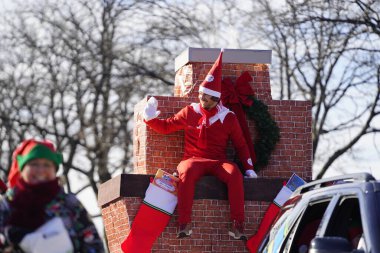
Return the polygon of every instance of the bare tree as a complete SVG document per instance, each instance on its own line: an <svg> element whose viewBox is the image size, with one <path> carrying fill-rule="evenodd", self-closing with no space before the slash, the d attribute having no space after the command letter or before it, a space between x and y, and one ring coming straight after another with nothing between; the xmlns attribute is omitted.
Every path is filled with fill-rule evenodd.
<svg viewBox="0 0 380 253"><path fill-rule="evenodd" d="M51 1L31 3L12 16L8 16L6 32L2 33L3 49L3 69L1 77L2 86L1 93L1 119L3 130L2 147L8 146L7 164L10 165L10 152L20 140L32 136L46 137L55 140L59 149L64 152L65 158L63 175L71 192L68 172L75 171L84 176L89 183L84 184L82 189L90 186L97 193L97 182L104 182L109 179L114 171L121 168L127 172L131 154L131 138L130 129L134 103L150 90L159 89L158 84L162 83L171 84L169 71L162 71L165 66L162 60L152 61L149 57L163 58L168 55L143 44L148 44L137 39L127 41L138 33L138 29L129 30L132 25L124 21L131 16L138 15L138 10L148 10L153 4L149 1L124 2L120 1L83 1ZM6 174L9 166L3 166L3 170ZM110 160L110 154L117 158Z"/></svg>
<svg viewBox="0 0 380 253"><path fill-rule="evenodd" d="M147 94L169 94L174 77L173 68L174 57L188 46L214 46L219 43L224 44L222 35L217 39L218 34L214 32L225 26L234 16L230 0L218 5L213 1L197 1L179 4L168 1L124 1L112 0L102 1L94 0L62 1L39 0L19 3L18 7L4 15L0 33L2 43L0 47L0 138L2 149L2 167L3 177L7 174L11 160L11 152L20 141L29 137L49 138L56 142L65 155L63 176L69 191L78 193L89 187L97 194L97 184L107 181L116 172L129 172L132 155L131 146L132 142L131 129L133 122L133 106ZM83 183L79 189L72 190L69 174L79 176ZM210 16L214 17L210 24Z"/></svg>
<svg viewBox="0 0 380 253"><path fill-rule="evenodd" d="M369 33L369 34L373 33L379 36L380 34L380 16L379 11L380 5L379 1L373 0L366 1L358 0L351 0L346 3L346 6L350 6L352 8L345 8L345 12L341 15L328 16L320 15L314 15L309 18L316 20L341 24L342 25L355 26L357 30L365 34ZM337 1L336 1L331 3L336 4L334 5L341 4ZM377 52L379 51L378 47L373 49Z"/></svg>
<svg viewBox="0 0 380 253"><path fill-rule="evenodd" d="M264 14L260 20L259 27L262 37L274 51L276 58L274 71L277 72L276 79L280 87L280 98L295 99L300 98L310 100L313 108L313 122L312 126L314 166L319 168L317 178L322 177L327 170L345 154L347 155L364 136L378 132L375 123L378 119L380 99L379 94L379 40L377 28L378 22L379 5L374 1L370 1L365 5L360 1L352 1L358 4L354 8L350 2L309 0L305 1L287 1L285 5L280 8L274 8L269 1L259 0L259 12ZM354 11L363 16L356 16L346 17ZM344 19L351 25L343 24ZM363 10L363 6L367 6L367 11Z"/></svg>
<svg viewBox="0 0 380 253"><path fill-rule="evenodd" d="M356 135L354 135L351 141L346 145L337 150L322 169L319 175L320 178L334 160L349 150L365 135L371 134L376 135L380 131L380 127L375 122L379 120L380 108L380 65L379 61L380 49L380 17L379 13L380 9L380 3L375 0L366 1L356 0L345 2L341 15L336 14L328 16L322 15L318 13L311 15L309 19L313 21L317 21L343 27L347 29L351 29L355 31L355 39L360 42L353 46L353 50L357 52L357 55L362 54L366 56L355 57L354 61L361 66L366 66L371 74L371 80L373 85L372 93L373 101L368 103L366 111L368 115L366 119ZM337 1L332 1L329 6L337 7L341 4Z"/></svg>
<svg viewBox="0 0 380 253"><path fill-rule="evenodd" d="M147 94L168 94L173 81L172 64L175 56L188 46L211 47L256 47L257 42L265 43L274 51L273 82L279 84L279 97L289 99L309 99L313 106L313 138L315 166L320 168L319 178L344 155L348 154L363 137L380 131L374 124L379 115L379 50L378 44L379 4L374 0L368 1L352 0L347 2L310 0L304 1L288 1L280 8L275 8L266 0L260 0L258 5L237 4L233 1L197 1L177 3L170 1L138 1L98 0L60 1L39 0L21 4L15 11L3 16L0 34L0 138L2 151L0 171L7 174L11 160L11 152L22 139L34 136L53 139L65 154L64 175L70 192L72 187L68 176L73 172L84 177L85 181L77 193L90 186L96 194L98 183L105 182L117 171L128 172L131 158L131 133L133 105Z"/></svg>

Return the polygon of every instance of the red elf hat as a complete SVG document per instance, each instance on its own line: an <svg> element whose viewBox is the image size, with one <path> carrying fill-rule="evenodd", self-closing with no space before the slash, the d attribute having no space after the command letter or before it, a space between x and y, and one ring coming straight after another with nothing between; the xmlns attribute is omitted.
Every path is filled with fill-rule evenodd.
<svg viewBox="0 0 380 253"><path fill-rule="evenodd" d="M224 50L223 48L222 48L218 58L217 59L203 82L200 84L199 91L200 92L216 97L220 98L221 96L221 91L222 71L222 57Z"/></svg>

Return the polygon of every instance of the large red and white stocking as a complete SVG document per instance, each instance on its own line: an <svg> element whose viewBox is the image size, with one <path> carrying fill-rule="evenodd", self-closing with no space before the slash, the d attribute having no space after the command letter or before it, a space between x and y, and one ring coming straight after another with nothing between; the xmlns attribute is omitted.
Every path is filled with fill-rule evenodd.
<svg viewBox="0 0 380 253"><path fill-rule="evenodd" d="M128 236L125 241L121 245L122 251L125 253L150 253L153 245L155 241L160 235L169 223L171 216L154 208L142 203L136 216L133 222L131 230Z"/></svg>
<svg viewBox="0 0 380 253"><path fill-rule="evenodd" d="M156 240L164 230L168 224L177 204L177 184L179 179L159 169L154 179L150 184L146 192L144 200L139 209L138 212L133 221L130 232L128 236L121 245L122 251L125 253L150 253L153 245Z"/></svg>
<svg viewBox="0 0 380 253"><path fill-rule="evenodd" d="M265 237L272 225L285 202L289 199L291 195L295 190L296 188L305 183L302 179L295 174L293 174L286 184L282 188L273 201L269 206L263 218L255 235L254 235L248 240L246 245L248 249L249 249L251 253L256 253Z"/></svg>
<svg viewBox="0 0 380 253"><path fill-rule="evenodd" d="M255 235L254 235L248 240L246 245L250 252L253 253L257 252L258 249L260 245L272 224L275 218L279 212L281 208L274 203L272 202L269 206L263 218Z"/></svg>

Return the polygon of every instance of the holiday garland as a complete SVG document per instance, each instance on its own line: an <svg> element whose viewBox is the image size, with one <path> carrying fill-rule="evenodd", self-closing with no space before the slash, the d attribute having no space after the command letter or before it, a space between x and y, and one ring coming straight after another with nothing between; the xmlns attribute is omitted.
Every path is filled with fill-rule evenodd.
<svg viewBox="0 0 380 253"><path fill-rule="evenodd" d="M254 121L257 133L257 137L254 143L254 147L257 159L255 166L255 170L258 171L262 168L268 165L271 154L280 138L279 129L277 124L272 117L268 110L268 106L258 99L252 96L249 97L253 102L251 106L243 106L244 109L248 118L249 119Z"/></svg>

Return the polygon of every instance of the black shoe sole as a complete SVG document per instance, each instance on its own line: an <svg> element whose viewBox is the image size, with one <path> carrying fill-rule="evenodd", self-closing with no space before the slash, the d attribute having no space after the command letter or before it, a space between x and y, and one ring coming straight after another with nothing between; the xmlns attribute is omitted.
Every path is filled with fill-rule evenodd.
<svg viewBox="0 0 380 253"><path fill-rule="evenodd" d="M237 240L241 240L246 241L248 240L246 236L244 235L243 235L238 238L234 236L234 233L230 232L228 233L230 237L231 236L233 239Z"/></svg>
<svg viewBox="0 0 380 253"><path fill-rule="evenodd" d="M184 232L182 232L178 234L177 237L178 239L187 238L185 237L190 237L191 234L187 234Z"/></svg>

